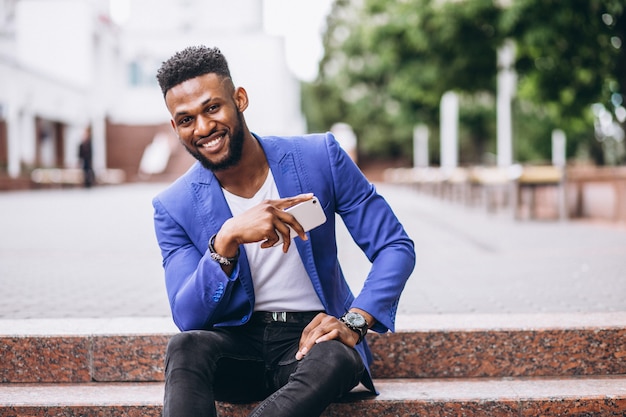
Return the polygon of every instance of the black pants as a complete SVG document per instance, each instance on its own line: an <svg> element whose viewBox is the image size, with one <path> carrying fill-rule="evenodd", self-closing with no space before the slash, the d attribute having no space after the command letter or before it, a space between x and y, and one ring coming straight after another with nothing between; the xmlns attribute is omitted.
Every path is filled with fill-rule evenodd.
<svg viewBox="0 0 626 417"><path fill-rule="evenodd" d="M166 355L164 417L207 416L216 416L215 401L238 402L262 401L250 416L302 416L319 416L332 401L345 394L358 384L365 368L357 351L337 341L330 341L316 344L300 362L295 359L301 334L306 324L274 322L269 324L260 323L205 331L188 331L173 336L169 343Z"/></svg>

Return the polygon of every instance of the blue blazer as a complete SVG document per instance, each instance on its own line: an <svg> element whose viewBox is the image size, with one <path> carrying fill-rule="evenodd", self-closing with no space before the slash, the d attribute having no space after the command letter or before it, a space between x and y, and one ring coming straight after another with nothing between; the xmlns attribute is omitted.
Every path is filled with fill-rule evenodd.
<svg viewBox="0 0 626 417"><path fill-rule="evenodd" d="M262 145L281 197L314 192L322 205L328 221L309 232L309 240L294 239L296 246L315 289L328 314L339 317L352 307L363 309L375 317L376 323L372 330L379 332L393 331L399 298L415 263L414 245L390 207L336 141L331 133L293 137L255 137ZM241 325L248 321L253 311L255 298L250 270L244 248L240 247L241 255L229 277L207 253L208 239L232 216L219 184L213 173L196 163L187 172L153 200L155 228L163 259L167 292L175 324L181 331ZM334 219L336 213L341 217L354 240L373 264L361 291L355 299L345 279L338 261ZM374 391L369 370L372 357L364 341L356 347L369 371L362 382L369 389Z"/></svg>

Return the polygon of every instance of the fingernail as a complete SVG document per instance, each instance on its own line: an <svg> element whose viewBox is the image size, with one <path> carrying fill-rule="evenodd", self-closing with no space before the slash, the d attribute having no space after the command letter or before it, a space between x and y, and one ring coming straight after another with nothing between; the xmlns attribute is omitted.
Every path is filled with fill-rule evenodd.
<svg viewBox="0 0 626 417"><path fill-rule="evenodd" d="M296 360L300 360L305 356L307 352L307 348L305 347L296 353Z"/></svg>

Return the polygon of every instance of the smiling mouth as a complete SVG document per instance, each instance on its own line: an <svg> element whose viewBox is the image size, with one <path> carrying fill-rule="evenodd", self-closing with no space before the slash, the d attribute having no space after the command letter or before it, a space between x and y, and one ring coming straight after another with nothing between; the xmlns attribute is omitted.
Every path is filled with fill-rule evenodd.
<svg viewBox="0 0 626 417"><path fill-rule="evenodd" d="M209 149L216 146L224 139L224 135L223 134L216 137L215 138L203 143L200 143L199 146L205 149Z"/></svg>

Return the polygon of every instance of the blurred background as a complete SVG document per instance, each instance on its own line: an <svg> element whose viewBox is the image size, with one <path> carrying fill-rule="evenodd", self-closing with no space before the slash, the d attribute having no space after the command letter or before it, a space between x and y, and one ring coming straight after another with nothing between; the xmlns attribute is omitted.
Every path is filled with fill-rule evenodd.
<svg viewBox="0 0 626 417"><path fill-rule="evenodd" d="M44 168L76 168L80 166L77 150L86 127L91 127L94 167L102 182L143 180L149 174L177 175L191 163L190 157L174 153L176 143L155 75L160 64L175 52L189 45L202 44L219 46L229 59L235 81L246 88L254 100L246 116L258 134L277 133L290 134L306 132L306 120L301 110L300 77L310 77L321 57L321 26L330 2L287 2L283 0L194 1L108 0L1 0L0 7L0 176L9 177L12 186L25 186L19 180L31 182L33 170ZM54 175L64 176L62 182L72 182L71 173L39 170L39 182L52 181ZM298 40L284 35L300 25L302 34L313 40L313 46L292 43ZM292 48L297 48L305 60L296 60L296 70L288 66L288 57L294 62ZM298 64L307 74L296 74Z"/></svg>
<svg viewBox="0 0 626 417"><path fill-rule="evenodd" d="M482 195L492 206L528 203L527 216L539 216L542 208L554 206L548 216L600 218L621 221L626 220L626 151L624 146L626 69L624 3L619 0L575 0L565 3L554 0L408 0L393 2L381 0L235 0L0 0L0 190L83 184L79 146L89 128L96 184L144 181L168 181L183 173L192 162L173 134L154 74L161 63L176 51L193 44L218 45L229 59L235 83L246 88L252 101L245 115L252 130L261 135L333 131L372 181L400 182L439 195L457 196L467 202Z"/></svg>
<svg viewBox="0 0 626 417"><path fill-rule="evenodd" d="M0 289L0 318L90 316L168 316L160 256L153 234L151 198L194 163L175 137L155 76L157 68L176 51L197 43L220 47L229 60L235 84L245 87L251 99L245 114L250 129L258 134L284 135L331 131L392 206L416 244L418 263L399 310L404 313L514 313L624 310L626 276L626 158L625 154L626 18L623 0L258 0L0 0ZM370 266L345 230L339 228L340 257L357 291Z"/></svg>

